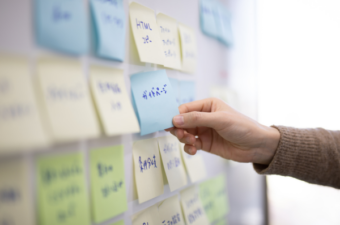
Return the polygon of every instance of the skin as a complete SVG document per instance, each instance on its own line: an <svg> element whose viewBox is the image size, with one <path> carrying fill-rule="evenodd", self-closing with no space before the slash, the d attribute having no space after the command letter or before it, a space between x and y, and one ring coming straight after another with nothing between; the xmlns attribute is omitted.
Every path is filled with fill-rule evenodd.
<svg viewBox="0 0 340 225"><path fill-rule="evenodd" d="M222 157L228 159L240 162L249 162L267 165L271 162L277 148L280 138L280 134L278 130L272 127L268 127L260 124L256 121L236 111L219 99L214 98L210 98L185 104L179 106L180 115L174 116L173 121L174 127L165 130L170 132L179 139L179 141L185 144L184 150L191 155L195 155L198 150L203 150Z"/></svg>

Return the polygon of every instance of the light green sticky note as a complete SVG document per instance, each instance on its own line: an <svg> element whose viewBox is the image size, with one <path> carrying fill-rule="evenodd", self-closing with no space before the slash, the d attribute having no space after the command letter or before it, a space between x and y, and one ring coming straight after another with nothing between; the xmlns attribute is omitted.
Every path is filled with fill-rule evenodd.
<svg viewBox="0 0 340 225"><path fill-rule="evenodd" d="M78 153L52 157L46 157L38 159L37 164L37 177L38 199L38 210L40 222L40 225L73 225L77 224L88 225L90 224L90 215L87 190L85 184L85 173L83 161L83 154Z"/></svg>
<svg viewBox="0 0 340 225"><path fill-rule="evenodd" d="M112 225L124 225L125 224L123 219L122 221L121 219L121 221L111 224Z"/></svg>
<svg viewBox="0 0 340 225"><path fill-rule="evenodd" d="M116 146L92 150L90 153L90 163L91 185L92 209L93 218L96 223L102 222L126 211L127 209L127 202L125 181L124 168L124 149L122 145Z"/></svg>

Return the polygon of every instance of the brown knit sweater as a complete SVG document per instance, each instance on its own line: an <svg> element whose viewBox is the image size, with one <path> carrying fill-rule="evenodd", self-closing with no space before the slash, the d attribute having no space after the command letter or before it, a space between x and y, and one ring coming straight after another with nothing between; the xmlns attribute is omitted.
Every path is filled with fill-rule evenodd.
<svg viewBox="0 0 340 225"><path fill-rule="evenodd" d="M260 174L274 174L294 177L311 183L329 186L340 189L340 131L331 131L320 128L314 129L299 129L281 126L272 126L280 131L281 136L277 150L270 164L268 165L254 164L254 169Z"/></svg>

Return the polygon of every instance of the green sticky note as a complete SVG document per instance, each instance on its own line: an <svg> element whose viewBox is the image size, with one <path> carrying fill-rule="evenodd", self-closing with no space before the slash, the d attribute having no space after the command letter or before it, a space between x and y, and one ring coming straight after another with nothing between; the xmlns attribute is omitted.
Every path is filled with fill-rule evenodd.
<svg viewBox="0 0 340 225"><path fill-rule="evenodd" d="M38 210L40 222L40 225L73 225L77 224L88 225L90 224L89 206L87 197L88 195L85 183L85 178L83 160L83 155L79 153L52 157L46 157L38 159L37 164L37 177L38 199Z"/></svg>
<svg viewBox="0 0 340 225"><path fill-rule="evenodd" d="M123 219L122 221L121 219L121 221L111 224L112 225L124 225L125 224Z"/></svg>
<svg viewBox="0 0 340 225"><path fill-rule="evenodd" d="M125 181L124 168L124 149L122 145L116 146L92 150L90 153L90 163L91 185L92 208L92 212L94 220L97 224L124 212L127 210L127 202Z"/></svg>

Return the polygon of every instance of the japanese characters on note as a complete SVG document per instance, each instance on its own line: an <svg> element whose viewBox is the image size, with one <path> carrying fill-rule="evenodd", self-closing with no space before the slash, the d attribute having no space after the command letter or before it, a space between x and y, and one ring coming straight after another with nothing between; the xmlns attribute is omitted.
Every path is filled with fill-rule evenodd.
<svg viewBox="0 0 340 225"><path fill-rule="evenodd" d="M185 72L191 73L195 73L196 69L197 59L197 50L195 33L193 29L184 25L180 23L178 26L179 31L180 35L182 59L182 70Z"/></svg>
<svg viewBox="0 0 340 225"><path fill-rule="evenodd" d="M177 195L164 200L158 207L161 221L162 221L162 225L185 225L179 200Z"/></svg>

